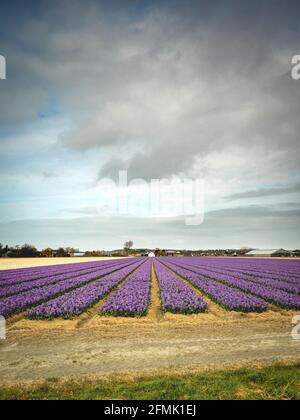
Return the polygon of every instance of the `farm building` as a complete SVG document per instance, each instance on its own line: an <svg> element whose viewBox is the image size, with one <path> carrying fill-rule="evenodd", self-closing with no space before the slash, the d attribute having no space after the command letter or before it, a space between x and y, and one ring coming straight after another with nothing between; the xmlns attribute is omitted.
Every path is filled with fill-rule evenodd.
<svg viewBox="0 0 300 420"><path fill-rule="evenodd" d="M183 254L179 251L171 250L167 250L166 253L167 256L178 256Z"/></svg>
<svg viewBox="0 0 300 420"><path fill-rule="evenodd" d="M253 257L287 257L291 255L291 253L290 252L283 249L255 249L245 254L246 256Z"/></svg>

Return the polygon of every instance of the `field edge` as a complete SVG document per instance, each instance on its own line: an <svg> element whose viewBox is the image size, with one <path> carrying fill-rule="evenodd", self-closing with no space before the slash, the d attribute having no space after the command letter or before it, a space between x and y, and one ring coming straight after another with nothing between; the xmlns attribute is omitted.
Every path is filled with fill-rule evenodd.
<svg viewBox="0 0 300 420"><path fill-rule="evenodd" d="M271 400L275 399L286 400L298 400L300 396L300 357L297 361L288 360L264 365L258 364L214 370L192 369L169 369L165 371L158 371L151 374L131 374L116 376L87 377L80 379L65 379L51 378L45 381L28 384L8 385L0 385L0 400L61 399L100 399L104 400L109 399L145 399L164 399L171 400L182 399L186 400L193 399L197 400L206 399L243 399Z"/></svg>

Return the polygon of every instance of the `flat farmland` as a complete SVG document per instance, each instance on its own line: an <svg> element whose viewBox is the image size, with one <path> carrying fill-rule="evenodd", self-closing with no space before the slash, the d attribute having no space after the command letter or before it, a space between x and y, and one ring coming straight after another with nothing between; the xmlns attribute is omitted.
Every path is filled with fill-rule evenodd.
<svg viewBox="0 0 300 420"><path fill-rule="evenodd" d="M106 257L72 257L68 258L54 257L52 258L6 258L8 259L0 258L0 270L15 269L36 267L41 266L45 266L65 264L70 264L84 262L89 262L97 260L98 261L102 261L114 259L118 258Z"/></svg>
<svg viewBox="0 0 300 420"><path fill-rule="evenodd" d="M141 372L145 370L155 372L162 369L219 368L226 366L244 366L250 363L263 364L278 361L298 360L300 353L300 341L292 339L292 317L300 314L299 293L299 261L285 260L266 260L191 258L161 258L157 259L133 258L123 260L99 261L61 266L10 271L2 271L0 278L0 311L6 316L8 328L7 340L0 343L0 375L2 383L14 383L52 377L113 374L117 372Z"/></svg>

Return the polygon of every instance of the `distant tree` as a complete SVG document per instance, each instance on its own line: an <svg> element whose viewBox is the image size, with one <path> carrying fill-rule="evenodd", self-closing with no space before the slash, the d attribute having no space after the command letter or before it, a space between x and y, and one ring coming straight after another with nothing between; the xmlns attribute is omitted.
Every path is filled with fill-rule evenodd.
<svg viewBox="0 0 300 420"><path fill-rule="evenodd" d="M80 251L78 250L80 249L76 249L71 247L67 247L66 249L65 247L65 251L69 254L70 254L70 255L75 253Z"/></svg>
<svg viewBox="0 0 300 420"><path fill-rule="evenodd" d="M70 253L69 255L68 252L63 248L59 248L56 253L56 256L59 257L70 257Z"/></svg>
<svg viewBox="0 0 300 420"><path fill-rule="evenodd" d="M53 257L54 252L51 248L47 248L43 250L42 249L41 255L42 257L46 257L49 258Z"/></svg>
<svg viewBox="0 0 300 420"><path fill-rule="evenodd" d="M106 257L108 255L106 251L98 250L95 250L91 251L86 251L85 254L86 257Z"/></svg>
<svg viewBox="0 0 300 420"><path fill-rule="evenodd" d="M0 243L0 257L4 256L5 255L6 255L9 250L8 246L6 245L5 247L4 245Z"/></svg>
<svg viewBox="0 0 300 420"><path fill-rule="evenodd" d="M7 257L16 258L28 258L39 257L40 255L39 251L34 246L27 244L25 244L22 246L17 245L16 247L11 247L10 249L7 245L6 247L2 249L1 253Z"/></svg>
<svg viewBox="0 0 300 420"><path fill-rule="evenodd" d="M132 249L134 244L133 241L127 241L124 245L124 249L130 249L128 250Z"/></svg>
<svg viewBox="0 0 300 420"><path fill-rule="evenodd" d="M124 246L124 250L128 253L129 253L131 249L132 249L134 244L133 241L130 240L130 241L125 242Z"/></svg>
<svg viewBox="0 0 300 420"><path fill-rule="evenodd" d="M9 248L8 253L7 251L7 256L13 258L18 258L20 255L20 247L21 246L17 245L14 247Z"/></svg>
<svg viewBox="0 0 300 420"><path fill-rule="evenodd" d="M164 250L160 250L159 255L160 256L166 256L167 254L166 255L166 250L162 249Z"/></svg>
<svg viewBox="0 0 300 420"><path fill-rule="evenodd" d="M33 245L25 244L20 248L19 252L19 256L23 258L30 258L39 256L40 254L37 249Z"/></svg>

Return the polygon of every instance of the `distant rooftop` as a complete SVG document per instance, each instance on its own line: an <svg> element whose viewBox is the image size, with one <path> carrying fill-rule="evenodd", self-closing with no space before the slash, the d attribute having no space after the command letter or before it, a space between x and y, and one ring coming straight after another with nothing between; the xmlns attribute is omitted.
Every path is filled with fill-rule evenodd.
<svg viewBox="0 0 300 420"><path fill-rule="evenodd" d="M276 253L285 252L289 252L283 249L256 249L247 253L246 255L271 255Z"/></svg>

